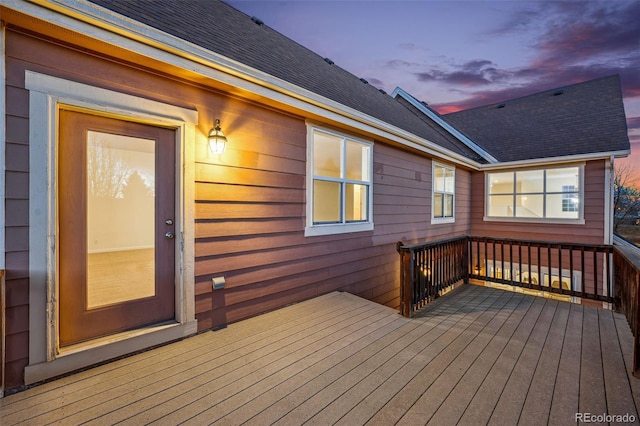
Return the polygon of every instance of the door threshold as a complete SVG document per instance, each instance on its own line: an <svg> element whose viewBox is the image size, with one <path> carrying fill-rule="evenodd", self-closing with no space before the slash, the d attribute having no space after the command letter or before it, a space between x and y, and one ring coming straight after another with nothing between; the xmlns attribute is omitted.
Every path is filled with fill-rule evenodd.
<svg viewBox="0 0 640 426"><path fill-rule="evenodd" d="M134 338L148 333L157 332L179 325L176 321L171 321L147 326L110 335L93 339L59 348L56 358L65 356L90 349Z"/></svg>
<svg viewBox="0 0 640 426"><path fill-rule="evenodd" d="M45 362L25 366L25 384L30 385L119 357L196 334L197 330L197 321L191 321L183 324L175 323L155 325L100 338L66 347L60 350L53 360Z"/></svg>

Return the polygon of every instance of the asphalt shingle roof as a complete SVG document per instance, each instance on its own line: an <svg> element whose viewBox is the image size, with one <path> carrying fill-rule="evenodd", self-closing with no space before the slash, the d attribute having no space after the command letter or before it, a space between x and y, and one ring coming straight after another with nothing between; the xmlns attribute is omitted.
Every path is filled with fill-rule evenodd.
<svg viewBox="0 0 640 426"><path fill-rule="evenodd" d="M336 65L328 63L320 56L265 25L259 25L247 15L222 2L215 0L192 0L188 1L168 0L89 0L93 3L189 42L237 61L390 124L425 139L453 152L478 162L485 162L478 154L454 137L424 125L424 121L413 114L392 98Z"/></svg>
<svg viewBox="0 0 640 426"><path fill-rule="evenodd" d="M630 149L619 78L617 75L602 78L542 92L516 99L440 116L502 162L606 152L621 151Z"/></svg>
<svg viewBox="0 0 640 426"><path fill-rule="evenodd" d="M382 93L376 88L267 26L256 22L249 16L218 0L89 0L95 4L276 77L416 135L448 150L480 163L487 163L483 158L428 117L402 102ZM440 116L501 162L627 150L629 144L619 79L617 75L564 87L558 96L558 88L505 102L501 109L495 104Z"/></svg>

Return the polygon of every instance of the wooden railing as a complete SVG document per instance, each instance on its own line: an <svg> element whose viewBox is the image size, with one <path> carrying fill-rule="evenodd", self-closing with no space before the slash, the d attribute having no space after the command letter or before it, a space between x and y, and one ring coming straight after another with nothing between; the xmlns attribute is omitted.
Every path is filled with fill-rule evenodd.
<svg viewBox="0 0 640 426"><path fill-rule="evenodd" d="M409 317L456 283L474 279L614 304L615 309L625 314L634 336L633 375L640 378L640 250L616 238L616 245L590 245L466 236L427 243L408 245L398 242L397 249L400 255L400 307L402 315Z"/></svg>
<svg viewBox="0 0 640 426"><path fill-rule="evenodd" d="M397 249L400 255L401 263L401 284L400 288L401 312L405 317L411 317L413 313L437 297L449 287L461 280L465 281L468 274L467 243L466 237L444 240L423 244L405 245L401 242L397 242Z"/></svg>
<svg viewBox="0 0 640 426"><path fill-rule="evenodd" d="M398 242L397 247L401 260L400 281L401 313L408 318L456 282L474 279L604 302L613 302L613 284L612 267L613 247L606 245L588 245L464 236L451 239L427 243L408 245Z"/></svg>
<svg viewBox="0 0 640 426"><path fill-rule="evenodd" d="M634 339L633 375L640 378L640 270L640 249L631 246L620 240L616 240L616 244L614 252L614 271L615 291L614 295L615 309L624 313L630 326Z"/></svg>
<svg viewBox="0 0 640 426"><path fill-rule="evenodd" d="M613 247L609 245L593 245L491 238L483 237L468 237L470 263L469 278L587 299L608 302L613 301L612 260Z"/></svg>

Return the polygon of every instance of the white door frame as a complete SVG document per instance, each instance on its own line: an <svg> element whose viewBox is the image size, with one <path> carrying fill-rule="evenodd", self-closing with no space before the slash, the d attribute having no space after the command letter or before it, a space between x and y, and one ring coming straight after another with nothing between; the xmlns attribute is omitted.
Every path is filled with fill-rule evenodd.
<svg viewBox="0 0 640 426"><path fill-rule="evenodd" d="M197 111L187 109L26 70L25 87L30 91L29 132L30 154L29 279L29 363L25 370L25 384L30 384L112 358L193 334L198 330L195 315L194 278L194 150L198 117ZM175 323L117 334L64 348L59 348L57 326L58 298L56 245L57 241L57 155L58 111L60 107L176 129L176 268Z"/></svg>

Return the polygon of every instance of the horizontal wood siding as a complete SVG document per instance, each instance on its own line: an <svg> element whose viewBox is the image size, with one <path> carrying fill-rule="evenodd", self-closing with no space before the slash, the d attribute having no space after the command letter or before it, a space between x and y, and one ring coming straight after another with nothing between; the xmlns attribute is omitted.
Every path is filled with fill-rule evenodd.
<svg viewBox="0 0 640 426"><path fill-rule="evenodd" d="M375 228L372 241L374 245L385 246L384 268L393 274L393 287L387 281L379 287L379 292L383 297L371 296L370 299L395 307L399 306L399 264L398 255L395 249L395 242L402 241L406 244L436 240L466 234L470 227L469 220L470 172L456 167L455 212L455 221L451 223L431 224L432 195L432 161L421 156L406 151L402 151L387 145L377 144L374 150L374 218Z"/></svg>
<svg viewBox="0 0 640 426"><path fill-rule="evenodd" d="M5 244L6 284L5 315L6 350L5 359L5 389L11 389L23 383L23 369L28 364L29 292L28 269L29 229L29 135L28 127L29 109L29 94L16 80L7 82L6 89L7 98L5 116L6 123L5 168L5 227L4 232Z"/></svg>
<svg viewBox="0 0 640 426"><path fill-rule="evenodd" d="M205 86L201 81L190 81L146 69L141 65L129 65L9 29L7 33L7 174L7 287L8 291L7 338L8 355L6 369L9 387L23 383L23 370L28 361L28 181L28 93L24 88L24 71L29 70L196 110L200 118L195 149L195 305L199 331L229 323L335 290L346 291L394 307L399 305L399 266L395 243L400 240L410 243L465 234L470 230L471 172L456 167L456 221L449 224L431 224L431 198L432 164L428 158L374 141L374 231L304 238L306 206L306 126L304 117L225 94L222 89ZM209 152L205 137L217 117L229 141L225 154L215 156ZM213 291L211 279L220 276L226 277L226 289Z"/></svg>
<svg viewBox="0 0 640 426"><path fill-rule="evenodd" d="M604 244L604 234L605 170L605 160L586 162L584 182L584 215L585 223L581 225L514 222L496 221L484 221L485 183L485 174L477 171L472 177L471 224L471 234L475 236L489 236L495 238L510 238L524 240L547 241L554 241L589 244Z"/></svg>
<svg viewBox="0 0 640 426"><path fill-rule="evenodd" d="M431 224L432 188L432 163L429 159L385 145L375 145L374 176L374 213L375 231L374 240L376 244L387 244L402 240L408 244L465 234L469 229L470 172L456 167L455 223Z"/></svg>

